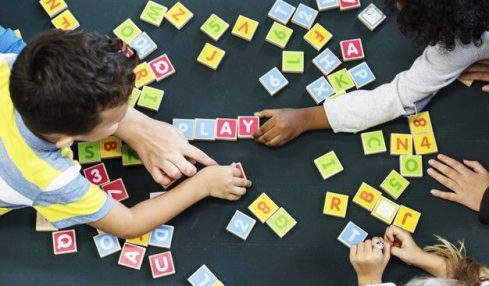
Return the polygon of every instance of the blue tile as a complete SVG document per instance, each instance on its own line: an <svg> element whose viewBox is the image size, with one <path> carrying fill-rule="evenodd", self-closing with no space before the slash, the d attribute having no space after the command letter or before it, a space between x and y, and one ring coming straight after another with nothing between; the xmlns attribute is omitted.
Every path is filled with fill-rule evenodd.
<svg viewBox="0 0 489 286"><path fill-rule="evenodd" d="M173 119L173 126L180 130L184 135L187 140L193 140L194 138L194 120L192 119Z"/></svg>
<svg viewBox="0 0 489 286"><path fill-rule="evenodd" d="M268 92L272 95L276 94L279 91L287 85L288 85L288 81L279 70L275 67L260 78L259 80Z"/></svg>
<svg viewBox="0 0 489 286"><path fill-rule="evenodd" d="M212 141L215 140L215 119L195 119L195 124L194 139L197 140L208 140Z"/></svg>
<svg viewBox="0 0 489 286"><path fill-rule="evenodd" d="M239 211L236 211L234 215L226 228L226 230L239 237L244 240L246 240L254 226L256 222L254 219Z"/></svg>
<svg viewBox="0 0 489 286"><path fill-rule="evenodd" d="M121 250L121 247L118 238L112 235L106 233L102 233L94 237L94 241L98 252L100 256L101 257L105 257L116 252Z"/></svg>
<svg viewBox="0 0 489 286"><path fill-rule="evenodd" d="M333 71L339 66L341 65L340 59L328 48L321 52L315 59L314 57L313 62L316 66L325 76L329 74Z"/></svg>
<svg viewBox="0 0 489 286"><path fill-rule="evenodd" d="M281 0L277 0L272 7L268 14L269 17L280 23L284 25L287 25L295 10L295 7L286 2Z"/></svg>
<svg viewBox="0 0 489 286"><path fill-rule="evenodd" d="M149 245L169 249L171 246L174 231L174 227L172 226L166 225L162 225L155 229L150 233Z"/></svg>
<svg viewBox="0 0 489 286"><path fill-rule="evenodd" d="M213 286L219 281L215 275L210 271L206 265L202 265L197 271L188 278L189 283L193 286Z"/></svg>
<svg viewBox="0 0 489 286"><path fill-rule="evenodd" d="M318 14L318 11L314 9L303 4L299 4L299 5L296 10L292 19L292 22L304 28L309 29L311 28Z"/></svg>
<svg viewBox="0 0 489 286"><path fill-rule="evenodd" d="M360 88L372 82L376 79L373 73L365 61L362 63L350 69L349 72L357 88Z"/></svg>
<svg viewBox="0 0 489 286"><path fill-rule="evenodd" d="M327 80L322 76L307 86L306 89L311 96L317 104L321 103L323 101L328 97L335 93L334 89L331 86Z"/></svg>
<svg viewBox="0 0 489 286"><path fill-rule="evenodd" d="M348 247L352 247L351 246L359 243L364 241L368 234L367 232L366 232L362 229L352 222L350 221L343 230L340 235L339 234L338 240Z"/></svg>

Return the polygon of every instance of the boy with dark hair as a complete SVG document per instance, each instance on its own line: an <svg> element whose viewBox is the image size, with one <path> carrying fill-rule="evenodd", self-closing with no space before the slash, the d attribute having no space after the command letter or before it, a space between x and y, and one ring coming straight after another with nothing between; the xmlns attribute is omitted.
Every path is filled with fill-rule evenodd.
<svg viewBox="0 0 489 286"><path fill-rule="evenodd" d="M251 181L239 178L241 172L233 166L219 166L200 150L190 145L181 133L168 124L153 120L127 105L135 77L133 70L137 62L130 50L119 40L87 32L67 32L56 30L44 32L27 46L10 31L0 27L0 215L17 208L32 206L55 226L61 228L84 223L122 238L131 238L139 236L163 224L196 202L208 196L236 200L246 193L246 188L251 186ZM191 177L163 196L141 202L132 208L128 208L114 200L98 187L89 183L80 173L81 166L72 160L70 146L76 141L96 141L113 134L135 148L156 182L166 185L171 178L179 178L183 174ZM209 166L197 173L192 163L196 161Z"/></svg>

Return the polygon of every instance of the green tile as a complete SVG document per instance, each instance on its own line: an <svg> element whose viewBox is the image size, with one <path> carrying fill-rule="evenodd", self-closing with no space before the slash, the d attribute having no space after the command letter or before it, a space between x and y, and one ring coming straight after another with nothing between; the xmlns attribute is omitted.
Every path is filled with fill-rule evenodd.
<svg viewBox="0 0 489 286"><path fill-rule="evenodd" d="M133 89L129 98L128 103L131 107L135 107L136 104L140 96L141 92L142 91L136 88L133 88Z"/></svg>
<svg viewBox="0 0 489 286"><path fill-rule="evenodd" d="M295 219L286 211L282 208L281 208L271 216L266 222L269 227L281 238L287 234L297 223Z"/></svg>
<svg viewBox="0 0 489 286"><path fill-rule="evenodd" d="M122 165L125 166L142 165L143 163L136 151L131 148L131 147L127 145L123 145L122 148Z"/></svg>
<svg viewBox="0 0 489 286"><path fill-rule="evenodd" d="M405 177L422 177L423 175L422 156L420 155L401 155L400 158L400 174Z"/></svg>
<svg viewBox="0 0 489 286"><path fill-rule="evenodd" d="M152 1L148 1L141 15L140 14L140 19L143 21L153 25L159 27L168 9L168 8L158 3Z"/></svg>
<svg viewBox="0 0 489 286"><path fill-rule="evenodd" d="M146 86L144 86L141 93L140 97L137 103L138 106L141 107L149 109L154 111L158 111L162 100L164 95L164 91L162 90Z"/></svg>
<svg viewBox="0 0 489 286"><path fill-rule="evenodd" d="M78 160L80 164L85 164L92 163L101 162L100 142L96 141L98 142L82 142L78 143Z"/></svg>
<svg viewBox="0 0 489 286"><path fill-rule="evenodd" d="M120 39L126 43L129 44L131 43L133 39L137 37L141 32L141 31L137 26L131 19L128 19L125 21L113 30L114 34Z"/></svg>
<svg viewBox="0 0 489 286"><path fill-rule="evenodd" d="M200 28L202 32L203 32L213 39L214 41L218 41L220 38L226 31L229 27L229 24L215 14L212 14L207 20Z"/></svg>
<svg viewBox="0 0 489 286"><path fill-rule="evenodd" d="M281 24L275 22L272 26L268 33L266 37L266 41L279 47L283 49L287 44L293 33L293 30Z"/></svg>
<svg viewBox="0 0 489 286"><path fill-rule="evenodd" d="M382 189L388 194L392 197L397 200L409 185L410 183L409 181L400 175L397 171L394 170L393 169L380 185L381 189Z"/></svg>
<svg viewBox="0 0 489 286"><path fill-rule="evenodd" d="M361 134L362 143L364 152L365 155L376 154L386 152L387 150L384 138L383 133L382 131L374 131L370 132L366 132Z"/></svg>
<svg viewBox="0 0 489 286"><path fill-rule="evenodd" d="M336 91L341 91L345 90L345 91L354 87L355 87L355 85L351 77L346 68L343 69L331 74L327 77L329 82Z"/></svg>
<svg viewBox="0 0 489 286"><path fill-rule="evenodd" d="M325 180L330 177L342 171L343 171L343 167L341 163L333 150L329 152L320 157L314 160L314 162L320 173Z"/></svg>
<svg viewBox="0 0 489 286"><path fill-rule="evenodd" d="M304 71L304 52L300 51L283 51L282 58L282 70L283 72L292 73L303 73Z"/></svg>

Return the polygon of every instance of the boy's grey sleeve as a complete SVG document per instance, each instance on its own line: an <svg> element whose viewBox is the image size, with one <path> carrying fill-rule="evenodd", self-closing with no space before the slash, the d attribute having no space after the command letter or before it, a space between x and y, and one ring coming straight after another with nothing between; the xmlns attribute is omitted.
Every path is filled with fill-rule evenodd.
<svg viewBox="0 0 489 286"><path fill-rule="evenodd" d="M460 45L453 51L448 52L438 46L430 46L426 48L421 56L417 58L409 70L399 73L392 82L382 85L371 91L361 90L351 92L335 99L327 99L323 105L331 127L334 132L350 132L355 133L389 121L401 116L415 113L417 103L433 95L442 88L455 81L467 67L480 59L489 58L489 44L478 47L471 45L464 46Z"/></svg>

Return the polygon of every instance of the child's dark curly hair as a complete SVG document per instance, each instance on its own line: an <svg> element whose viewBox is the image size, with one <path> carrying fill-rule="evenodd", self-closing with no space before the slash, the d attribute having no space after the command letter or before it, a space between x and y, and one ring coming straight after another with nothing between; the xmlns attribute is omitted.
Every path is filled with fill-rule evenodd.
<svg viewBox="0 0 489 286"><path fill-rule="evenodd" d="M444 48L449 51L454 49L458 39L462 44L468 44L473 43L479 47L482 43L481 36L489 27L489 1L485 0L385 0L386 5L389 10L400 8L397 20L399 26L402 33L413 33L415 40L419 43L425 45L434 45L439 44Z"/></svg>

